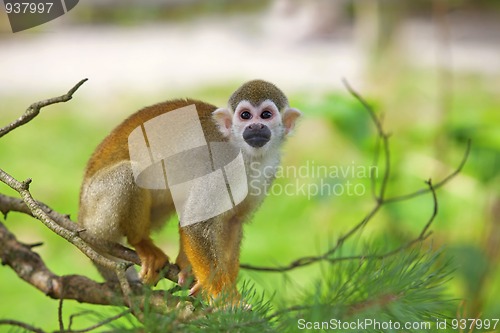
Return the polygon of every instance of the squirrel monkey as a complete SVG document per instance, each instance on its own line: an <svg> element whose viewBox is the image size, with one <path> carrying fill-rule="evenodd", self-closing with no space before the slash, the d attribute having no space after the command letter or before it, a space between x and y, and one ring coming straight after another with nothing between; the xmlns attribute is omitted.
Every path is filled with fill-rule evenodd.
<svg viewBox="0 0 500 333"><path fill-rule="evenodd" d="M155 285L160 277L160 270L170 261L166 254L154 244L150 236L152 230L161 227L167 219L177 209L171 188L157 189L145 188L138 185L134 176L133 164L129 147L129 137L136 128L144 130L144 123L179 109L194 105L205 138L210 142L223 142L240 151L245 168L244 181L252 186L242 200L227 211L197 223L183 224L183 213L179 213L180 250L176 262L180 269L179 284L185 284L191 271L194 275L195 282L190 291L191 296L201 292L208 299L214 299L223 292L237 296L236 280L239 269L239 257L242 234L242 225L262 202L267 189L275 177L273 172L280 161L280 148L286 136L294 127L296 119L301 115L301 111L289 107L287 97L274 84L261 80L253 80L242 85L230 96L227 107L219 108L197 100L173 100L147 107L132 115L112 131L95 150L87 165L80 194L79 222L95 242L120 242L125 238L136 251L141 261L140 279L146 284ZM185 213L204 206L204 202L188 199L183 209ZM101 268L101 272L109 280L111 275ZM166 167L163 163L163 174L168 174ZM226 176L226 188L230 185Z"/></svg>

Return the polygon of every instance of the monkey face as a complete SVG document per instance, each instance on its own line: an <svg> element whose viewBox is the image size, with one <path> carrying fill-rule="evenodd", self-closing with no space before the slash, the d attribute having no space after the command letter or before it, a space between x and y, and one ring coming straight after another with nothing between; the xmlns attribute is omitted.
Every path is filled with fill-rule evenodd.
<svg viewBox="0 0 500 333"><path fill-rule="evenodd" d="M272 145L272 141L283 137L283 129L281 117L279 110L273 102L269 100L267 100L256 106L247 101L240 102L235 110L233 118L233 131L235 135L240 136L247 145L255 149L267 148L268 145Z"/></svg>
<svg viewBox="0 0 500 333"><path fill-rule="evenodd" d="M276 152L285 137L293 128L296 120L301 114L297 109L291 108L285 105L282 111L272 99L266 99L256 103L255 98L251 101L244 99L238 102L233 110L230 105L226 108L219 108L211 114L216 123L221 134L229 140L232 144L241 149L247 154L253 156L261 156L269 153Z"/></svg>

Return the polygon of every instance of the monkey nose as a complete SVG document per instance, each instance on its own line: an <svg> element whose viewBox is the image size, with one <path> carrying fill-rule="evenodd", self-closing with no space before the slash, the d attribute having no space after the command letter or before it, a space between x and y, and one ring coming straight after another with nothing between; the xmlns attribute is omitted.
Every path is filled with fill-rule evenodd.
<svg viewBox="0 0 500 333"><path fill-rule="evenodd" d="M251 130L262 130L264 127L264 125L260 123L255 123L251 124L247 127Z"/></svg>

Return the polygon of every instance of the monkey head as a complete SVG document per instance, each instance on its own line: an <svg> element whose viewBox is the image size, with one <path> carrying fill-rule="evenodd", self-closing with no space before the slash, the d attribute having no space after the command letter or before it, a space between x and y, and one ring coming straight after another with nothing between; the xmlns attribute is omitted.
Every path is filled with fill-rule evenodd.
<svg viewBox="0 0 500 333"><path fill-rule="evenodd" d="M287 98L276 86L271 83L260 80L254 80L246 83L236 90L229 99L227 108L220 108L214 111L212 115L217 124L222 135L249 155L261 155L280 146L284 138L294 127L296 119L301 115L301 111L289 107Z"/></svg>

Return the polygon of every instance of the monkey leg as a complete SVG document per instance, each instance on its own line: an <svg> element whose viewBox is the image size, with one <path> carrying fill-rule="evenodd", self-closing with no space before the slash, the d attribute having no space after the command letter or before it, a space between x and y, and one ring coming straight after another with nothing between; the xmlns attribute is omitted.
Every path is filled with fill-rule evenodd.
<svg viewBox="0 0 500 333"><path fill-rule="evenodd" d="M180 229L181 242L183 251L190 263L197 282L190 290L190 294L194 295L201 291L204 297L211 302L223 295L224 299L229 298L233 303L237 303L240 298L236 288L236 281L239 268L239 250L241 239L241 224L237 223L232 224L227 221L207 221L181 228Z"/></svg>
<svg viewBox="0 0 500 333"><path fill-rule="evenodd" d="M240 253L240 249L242 238L242 220L236 217L234 217L224 224L224 237L227 241L227 246L225 251L227 258L229 275L232 280L236 281L239 271L240 259L239 261Z"/></svg>
<svg viewBox="0 0 500 333"><path fill-rule="evenodd" d="M161 277L160 272L169 260L166 254L154 244L150 237L151 219L151 194L148 190L142 189L133 184L129 190L129 192L134 194L129 202L128 210L129 214L125 216L121 219L121 227L125 234L130 245L134 247L141 261L141 269L139 273L140 279L146 284L155 286Z"/></svg>
<svg viewBox="0 0 500 333"><path fill-rule="evenodd" d="M158 272L168 260L167 256L158 248L154 245L149 237L150 231L151 207L152 199L150 191L138 187L134 180L129 162L123 162L95 174L92 179L85 182L82 190L79 217L79 221L83 226L86 232L94 241L97 245L108 242L121 242L124 235L130 244L135 247L142 262L141 278L145 283L154 284L158 277ZM108 280L116 280L116 273L98 265L99 272ZM131 280L135 280L137 274L132 269L128 275Z"/></svg>

